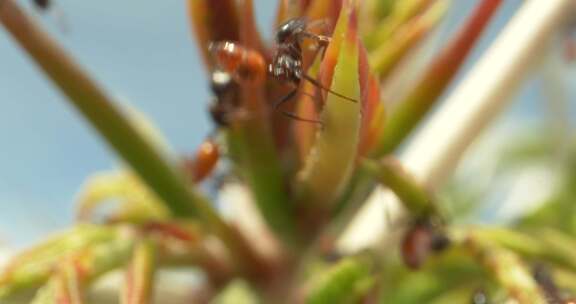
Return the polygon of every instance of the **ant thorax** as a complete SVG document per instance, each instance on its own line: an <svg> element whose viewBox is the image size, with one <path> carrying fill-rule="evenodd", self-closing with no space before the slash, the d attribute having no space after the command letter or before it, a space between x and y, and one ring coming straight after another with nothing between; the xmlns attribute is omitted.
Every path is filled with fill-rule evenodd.
<svg viewBox="0 0 576 304"><path fill-rule="evenodd" d="M238 86L229 73L220 70L216 70L212 72L210 86L214 98L209 106L209 112L214 123L218 127L224 128L229 126L231 121L231 113L235 111L237 107L236 93Z"/></svg>
<svg viewBox="0 0 576 304"><path fill-rule="evenodd" d="M282 82L290 82L296 84L296 85L300 83L302 72L302 61L293 57L288 54L282 54L276 57L274 62L270 65L269 69L273 77Z"/></svg>

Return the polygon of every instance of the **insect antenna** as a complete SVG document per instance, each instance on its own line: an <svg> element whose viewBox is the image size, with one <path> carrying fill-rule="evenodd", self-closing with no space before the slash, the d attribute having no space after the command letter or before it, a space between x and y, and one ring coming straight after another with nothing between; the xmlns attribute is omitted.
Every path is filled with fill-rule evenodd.
<svg viewBox="0 0 576 304"><path fill-rule="evenodd" d="M356 103L359 101L358 100L345 96L339 93L335 92L330 89L325 87L319 82L315 79L306 74L302 73L302 78L310 82L321 89L333 94L334 95L342 98L352 102Z"/></svg>
<svg viewBox="0 0 576 304"><path fill-rule="evenodd" d="M281 108L282 105L291 99L295 97L299 89L295 88L285 96L278 101L274 104L274 109L281 112L284 115L298 121L312 123L316 123L322 126L324 125L322 121L314 119L303 118L299 116L294 113L287 111ZM307 96L311 96L312 95L306 94Z"/></svg>

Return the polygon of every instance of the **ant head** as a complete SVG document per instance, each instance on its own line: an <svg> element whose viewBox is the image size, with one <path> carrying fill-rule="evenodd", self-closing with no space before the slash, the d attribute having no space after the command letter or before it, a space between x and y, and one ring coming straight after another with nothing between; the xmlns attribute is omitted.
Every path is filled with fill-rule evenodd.
<svg viewBox="0 0 576 304"><path fill-rule="evenodd" d="M290 19L282 24L279 28L276 34L276 41L278 44L282 44L291 42L297 39L298 34L304 31L306 27L306 22L304 18L296 18L294 19Z"/></svg>

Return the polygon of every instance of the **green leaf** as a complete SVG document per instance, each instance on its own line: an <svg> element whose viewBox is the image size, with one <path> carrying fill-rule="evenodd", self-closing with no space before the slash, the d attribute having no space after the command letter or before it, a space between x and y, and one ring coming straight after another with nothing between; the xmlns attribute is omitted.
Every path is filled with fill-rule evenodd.
<svg viewBox="0 0 576 304"><path fill-rule="evenodd" d="M125 278L125 283L121 299L123 304L144 304L152 302L153 289L156 267L156 246L152 241L146 240L142 240L135 248L131 263L126 271Z"/></svg>
<svg viewBox="0 0 576 304"><path fill-rule="evenodd" d="M416 181L405 172L398 160L388 157L380 161L362 160L362 168L374 176L382 185L391 189L398 197L408 211L417 218L431 215L438 212L437 207L433 202L432 195L426 192L422 186L418 185Z"/></svg>
<svg viewBox="0 0 576 304"><path fill-rule="evenodd" d="M260 303L257 298L254 292L246 282L239 280L235 280L226 286L222 291L211 303L218 304L255 304Z"/></svg>
<svg viewBox="0 0 576 304"><path fill-rule="evenodd" d="M484 0L479 2L475 10L456 36L434 60L420 81L418 81L411 93L403 100L399 104L387 120L384 130L380 137L379 143L374 155L381 156L393 152L408 136L432 107L453 79L482 33L502 2L501 0Z"/></svg>
<svg viewBox="0 0 576 304"><path fill-rule="evenodd" d="M362 298L367 295L375 282L374 276L371 272L371 265L365 257L356 256L344 259L316 277L312 278L311 286L306 299L306 303L311 304L318 304L331 303L335 304L356 303Z"/></svg>
<svg viewBox="0 0 576 304"><path fill-rule="evenodd" d="M4 1L0 15L0 21L12 36L31 57L67 98L66 100L87 120L110 146L158 196L175 217L188 217L197 216L227 247L239 266L246 272L252 267L243 267L245 263L254 264L256 257L244 240L216 213L208 199L191 187L183 172L175 168L174 164L156 146L122 111L110 94L91 78L78 63L29 16L14 1Z"/></svg>
<svg viewBox="0 0 576 304"><path fill-rule="evenodd" d="M316 140L304 167L300 173L296 191L307 205L303 208L313 208L317 205L320 209L329 210L348 182L355 165L360 135L361 119L359 64L359 43L357 35L357 10L349 5L344 4L330 44L324 59L322 80L328 79L322 83L330 82L329 88L334 92L359 101L353 102L331 93L327 93L323 110L320 116L323 126L318 132ZM333 73L329 70L333 68Z"/></svg>
<svg viewBox="0 0 576 304"><path fill-rule="evenodd" d="M132 249L133 242L129 233L120 227L111 227L91 225L80 225L72 230L61 234L35 247L16 256L8 265L0 276L0 300L19 291L37 287L46 282L58 267L70 259L79 261L82 265L84 279L89 280L118 267L126 261Z"/></svg>

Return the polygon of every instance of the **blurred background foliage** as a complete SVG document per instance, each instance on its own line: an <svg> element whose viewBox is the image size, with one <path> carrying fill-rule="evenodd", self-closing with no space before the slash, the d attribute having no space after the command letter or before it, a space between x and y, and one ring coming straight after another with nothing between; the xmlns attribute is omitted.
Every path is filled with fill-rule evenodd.
<svg viewBox="0 0 576 304"><path fill-rule="evenodd" d="M392 228L393 241L382 251L372 251L346 257L326 258L323 254L304 256L297 282L286 280L281 288L258 280L272 270L238 266L242 278L228 282L230 269L208 274L210 282L223 291L212 293L214 303L236 303L273 302L273 296L293 287L292 300L316 303L357 303L363 301L394 303L474 303L500 303L512 298L521 303L538 303L554 296L567 300L576 290L576 263L570 259L576 255L575 173L576 165L576 144L573 140L574 105L568 103L573 97L573 60L565 55L565 32L544 55L543 65L530 77L516 97L517 102L475 145L452 180L434 199L450 222L446 233L453 245L439 255L424 261L420 271L408 270L397 246L404 232ZM125 170L94 175L80 188L86 177L105 168L116 167L115 162L65 104L47 99L59 99L6 38L0 44L8 52L2 61L14 72L0 74L5 111L0 112L0 136L6 145L1 162L0 199L7 210L0 220L0 234L6 238L7 248L18 248L44 236L47 231L71 225L70 211L77 207L79 220L87 218L99 201L112 198L123 202L112 219L129 225L105 226L82 225L11 262L17 274L0 280L0 296L48 281L36 296L35 303L52 303L70 283L87 284L109 270L128 265L127 279L143 278L124 289L122 303L142 303L129 294L134 290L150 291L157 261L182 269L194 264L211 269L215 263L202 245L212 229L230 249L240 247L240 260L254 259L242 243L227 242L236 236L200 210L200 218L179 220L171 225L158 227L152 224L172 219L171 209L142 187L140 178ZM190 43L185 9L181 3L146 4L133 1L118 3L77 3L61 0L56 7L66 14L43 16L52 33L122 100L126 99L154 121L173 146L161 149L190 154L209 131L204 104L210 97L201 67L201 54ZM436 1L406 30L391 41L394 26L393 1L365 1L378 12L372 16L379 20L360 19L359 29L368 50L368 61L380 79L386 81L398 60L393 47L420 48L413 70L421 72L480 1ZM296 182L296 201L335 203L322 176L324 164L310 165L321 177L310 176ZM523 2L506 0L459 73L465 73ZM258 205L273 231L291 247L300 248L302 240L290 228L294 223L279 221L288 212ZM179 277L173 273L161 280L155 297L170 296L192 301L185 284L170 289L171 282L196 282L199 275ZM285 194L273 194L271 183L253 176L243 176L252 187L256 200L273 201L280 206ZM249 124L239 132L232 130L228 140L232 154L251 147L241 147L249 141L259 148L268 144L241 132L258 130ZM274 9L270 1L255 1L259 24L267 40L271 39ZM333 72L335 80L357 67L353 60L358 53L345 53L335 44L326 52L329 59L332 51L343 64ZM326 107L321 116L347 112L351 104ZM360 88L348 88L335 81L338 91L359 98ZM240 172L263 173L252 161L240 165ZM116 300L109 288L96 286L96 296ZM144 226L147 234L152 230L151 243L140 239L141 231L131 225ZM348 24L341 29L345 46L352 32ZM70 253L71 267L66 260L52 274L52 266ZM419 38L409 31L419 26L426 32ZM353 115L338 118L356 128ZM330 147L321 159L329 159L337 148ZM325 207L319 207L317 217L328 217ZM384 86L383 100L404 100L398 97L390 98ZM440 87L437 95L443 96L453 89ZM333 145L327 131L318 137ZM552 278L553 287L547 286L540 277ZM83 189L72 201L72 189ZM401 38L416 37L413 45ZM388 103L385 111L398 108Z"/></svg>

